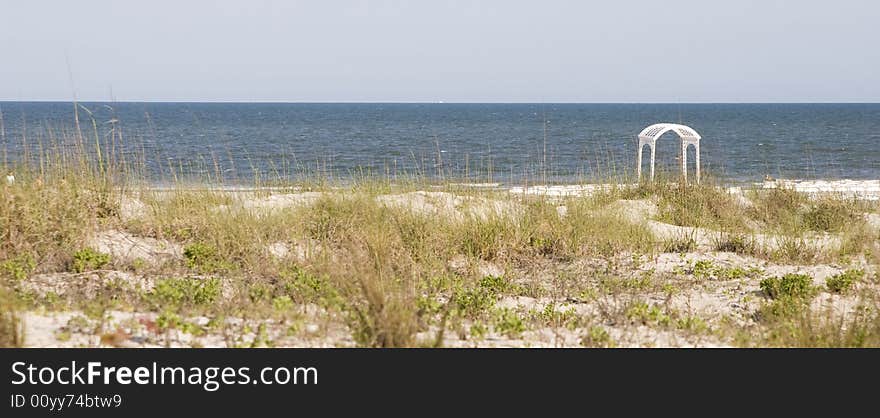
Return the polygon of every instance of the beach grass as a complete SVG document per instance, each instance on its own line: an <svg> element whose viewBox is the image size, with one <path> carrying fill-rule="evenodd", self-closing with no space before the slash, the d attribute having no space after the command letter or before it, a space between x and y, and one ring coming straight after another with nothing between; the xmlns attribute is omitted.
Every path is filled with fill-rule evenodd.
<svg viewBox="0 0 880 418"><path fill-rule="evenodd" d="M612 186L588 195L558 197L510 193L507 189L470 187L459 179L428 177L415 173L391 177L366 173L335 179L303 175L259 181L234 189L216 173L197 178L172 166L167 176L176 180L158 187L143 176L145 156L126 158L109 150L99 135L77 133L61 142L72 146L40 144L38 156L5 168L16 176L14 183L3 185L0 201L0 346L25 345L28 318L64 317L55 334L35 340L55 344L112 345L138 340L161 346L210 344L240 347L284 345L394 347L577 345L600 348L624 345L880 346L880 305L876 297L880 234L864 215L877 210L875 203L843 198L815 198L785 189L757 190L737 195L711 179L695 186L664 176L653 182L609 182ZM816 288L810 297L767 295L760 291L767 270L838 270L851 266L864 272L864 276L837 278L833 290Z"/></svg>

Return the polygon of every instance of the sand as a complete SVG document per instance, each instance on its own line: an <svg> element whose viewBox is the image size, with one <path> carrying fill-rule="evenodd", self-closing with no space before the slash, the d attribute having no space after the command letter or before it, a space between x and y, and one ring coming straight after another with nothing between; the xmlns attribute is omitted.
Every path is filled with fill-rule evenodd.
<svg viewBox="0 0 880 418"><path fill-rule="evenodd" d="M139 259L143 262L159 264L169 260L182 258L183 250L182 245L165 240L160 240L152 238L135 236L126 232L115 230L105 230L96 234L89 240L88 245L99 252L110 254L113 259L134 262Z"/></svg>
<svg viewBox="0 0 880 418"><path fill-rule="evenodd" d="M875 201L880 200L880 180L781 180L769 180L761 184L761 188L765 189L782 188L786 188L811 195L853 198Z"/></svg>
<svg viewBox="0 0 880 418"><path fill-rule="evenodd" d="M494 200L481 197L461 196L445 192L416 191L409 193L377 196L377 200L384 205L409 209L415 213L426 216L442 216L454 219L462 219L468 216L473 216L480 219L487 219L491 217L502 217L515 215L520 208L514 203L507 201Z"/></svg>
<svg viewBox="0 0 880 418"><path fill-rule="evenodd" d="M751 189L761 189L786 188L810 195L854 198L873 201L880 200L880 180L813 180L780 179L751 184ZM636 184L586 184L582 185L559 185L547 186L513 187L508 190L511 194L536 195L552 197L581 196L588 196L600 191L618 188L634 187ZM743 186L734 186L726 188L728 192L734 195L742 196L744 190Z"/></svg>

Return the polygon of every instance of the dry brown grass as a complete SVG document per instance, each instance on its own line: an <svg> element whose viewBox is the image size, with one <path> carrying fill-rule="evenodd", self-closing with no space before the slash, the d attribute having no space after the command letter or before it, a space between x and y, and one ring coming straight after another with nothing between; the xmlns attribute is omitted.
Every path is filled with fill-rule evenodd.
<svg viewBox="0 0 880 418"><path fill-rule="evenodd" d="M20 315L18 311L20 303L13 297L7 289L0 288L0 348L11 347L19 347L23 345L24 341L24 330Z"/></svg>

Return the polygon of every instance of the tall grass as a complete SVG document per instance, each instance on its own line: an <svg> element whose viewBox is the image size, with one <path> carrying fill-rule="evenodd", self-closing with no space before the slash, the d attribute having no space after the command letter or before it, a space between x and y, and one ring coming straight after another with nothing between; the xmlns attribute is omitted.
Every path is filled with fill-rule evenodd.
<svg viewBox="0 0 880 418"><path fill-rule="evenodd" d="M12 294L4 288L0 287L0 348L9 347L18 347L24 345L24 329L21 317L19 312L20 304Z"/></svg>

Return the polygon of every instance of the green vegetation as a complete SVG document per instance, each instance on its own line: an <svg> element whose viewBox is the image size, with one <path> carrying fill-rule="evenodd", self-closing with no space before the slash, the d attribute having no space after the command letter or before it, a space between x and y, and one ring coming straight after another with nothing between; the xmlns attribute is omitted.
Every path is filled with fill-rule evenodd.
<svg viewBox="0 0 880 418"><path fill-rule="evenodd" d="M98 252L90 248L85 248L73 254L73 271L79 273L87 271L100 269L110 262L110 255Z"/></svg>
<svg viewBox="0 0 880 418"><path fill-rule="evenodd" d="M810 303L819 289L812 285L812 280L809 276L797 274L789 274L779 278L764 279L761 283L762 290L773 299L761 305L755 315L760 325L756 333L740 333L739 338L743 345L814 347L872 347L880 344L880 315L876 309L870 306L877 306L876 294L869 292L859 297L860 303L851 314L841 315L829 307ZM827 280L829 290L836 292L850 292L852 284L861 278L863 273L857 270L850 270Z"/></svg>
<svg viewBox="0 0 880 418"><path fill-rule="evenodd" d="M15 281L19 281L23 280L34 270L36 266L33 260L28 255L24 255L8 259L0 263L0 278L7 278Z"/></svg>
<svg viewBox="0 0 880 418"><path fill-rule="evenodd" d="M703 279L732 280L747 278L755 278L760 276L763 272L758 268L752 267L747 269L739 266L723 267L716 264L709 260L698 260L692 267L691 272L696 278Z"/></svg>
<svg viewBox="0 0 880 418"><path fill-rule="evenodd" d="M187 261L188 267L202 273L208 274L232 270L234 267L232 263L226 261L219 256L216 248L207 244L198 242L189 245L184 248L184 255Z"/></svg>
<svg viewBox="0 0 880 418"><path fill-rule="evenodd" d="M823 199L809 206L803 213L803 220L806 228L816 231L835 232L840 232L846 229L849 225L862 222L861 213L865 210L859 207L857 202L835 199Z"/></svg>
<svg viewBox="0 0 880 418"><path fill-rule="evenodd" d="M593 326L581 338L581 344L586 347L609 348L613 348L616 344L606 329L600 326Z"/></svg>
<svg viewBox="0 0 880 418"><path fill-rule="evenodd" d="M521 317L514 310L507 308L499 309L495 312L494 326L497 332L510 338L519 338L526 329L526 326Z"/></svg>
<svg viewBox="0 0 880 418"><path fill-rule="evenodd" d="M764 279L760 283L761 290L768 296L773 299L788 298L811 298L817 293L817 289L813 285L813 278L807 275L793 274L787 274L782 277L776 277Z"/></svg>
<svg viewBox="0 0 880 418"><path fill-rule="evenodd" d="M878 302L875 294L867 294L859 297L860 302L854 310L846 315L835 314L832 309L814 306L808 299L800 297L783 296L762 305L756 314L760 327L748 333L739 333L740 344L748 346L817 347L877 347L880 343L880 312L875 308Z"/></svg>
<svg viewBox="0 0 880 418"><path fill-rule="evenodd" d="M826 279L826 285L829 291L836 293L846 293L850 291L855 283L862 279L865 274L863 270L848 270L843 273L838 274Z"/></svg>
<svg viewBox="0 0 880 418"><path fill-rule="evenodd" d="M705 182L700 185L693 185L685 186L678 184L674 184L655 186L654 193L659 195L660 209L658 219L675 225L701 227L714 227L721 230L744 229L744 210L741 205L737 204L732 196L709 182Z"/></svg>
<svg viewBox="0 0 880 418"><path fill-rule="evenodd" d="M159 280L156 282L153 289L145 295L145 299L153 305L159 307L165 306L182 307L189 307L206 305L215 302L220 296L221 292L219 279L173 278Z"/></svg>
<svg viewBox="0 0 880 418"><path fill-rule="evenodd" d="M649 304L643 301L636 301L627 308L625 315L629 320L635 323L640 324L665 327L672 323L672 318L658 306Z"/></svg>

